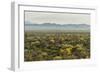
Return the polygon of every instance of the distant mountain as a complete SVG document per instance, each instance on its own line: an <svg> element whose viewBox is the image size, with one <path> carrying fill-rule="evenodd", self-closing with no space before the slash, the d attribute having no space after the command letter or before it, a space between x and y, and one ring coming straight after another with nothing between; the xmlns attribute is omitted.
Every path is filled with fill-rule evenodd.
<svg viewBox="0 0 100 73"><path fill-rule="evenodd" d="M90 29L90 25L86 24L62 24L50 23L36 24L31 24L27 23L29 24L25 23L25 30L82 30L89 31Z"/></svg>
<svg viewBox="0 0 100 73"><path fill-rule="evenodd" d="M34 24L30 21L26 21L23 23L28 24Z"/></svg>

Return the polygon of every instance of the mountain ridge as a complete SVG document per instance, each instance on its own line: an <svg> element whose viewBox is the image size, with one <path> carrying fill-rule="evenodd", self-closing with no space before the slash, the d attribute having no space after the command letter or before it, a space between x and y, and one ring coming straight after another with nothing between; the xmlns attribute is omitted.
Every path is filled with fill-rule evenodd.
<svg viewBox="0 0 100 73"><path fill-rule="evenodd" d="M43 30L90 30L90 25L86 24L63 24L49 23L44 23L40 24L34 23L36 24L25 24L25 30L38 30L36 29Z"/></svg>

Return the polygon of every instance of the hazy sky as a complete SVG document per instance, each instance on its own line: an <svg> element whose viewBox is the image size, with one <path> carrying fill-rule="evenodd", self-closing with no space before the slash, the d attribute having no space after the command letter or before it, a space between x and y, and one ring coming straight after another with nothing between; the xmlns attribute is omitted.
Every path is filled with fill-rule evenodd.
<svg viewBox="0 0 100 73"><path fill-rule="evenodd" d="M68 13L59 13L45 12L33 12L25 11L25 22L37 23L41 24L39 23L52 23L65 24L90 24L90 15L88 14L82 14Z"/></svg>

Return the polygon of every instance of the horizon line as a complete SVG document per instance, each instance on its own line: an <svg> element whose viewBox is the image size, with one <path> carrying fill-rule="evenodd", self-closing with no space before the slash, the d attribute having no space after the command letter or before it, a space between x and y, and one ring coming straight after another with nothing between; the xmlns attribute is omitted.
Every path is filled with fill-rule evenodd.
<svg viewBox="0 0 100 73"><path fill-rule="evenodd" d="M89 25L90 24L82 23L77 24L75 23L76 24L72 23L67 23L63 24L57 23L23 23L26 25L32 24L30 25L35 24L39 25L44 24L49 24L62 25L83 25L81 24L85 25Z"/></svg>

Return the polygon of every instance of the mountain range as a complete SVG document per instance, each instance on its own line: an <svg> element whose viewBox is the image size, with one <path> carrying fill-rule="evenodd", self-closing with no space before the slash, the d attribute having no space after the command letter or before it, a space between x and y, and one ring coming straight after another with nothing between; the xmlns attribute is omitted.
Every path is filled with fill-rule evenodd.
<svg viewBox="0 0 100 73"><path fill-rule="evenodd" d="M90 25L86 24L63 24L49 23L44 23L40 24L34 23L35 24L29 23L25 23L25 30L74 30L72 31L77 30L90 31Z"/></svg>

